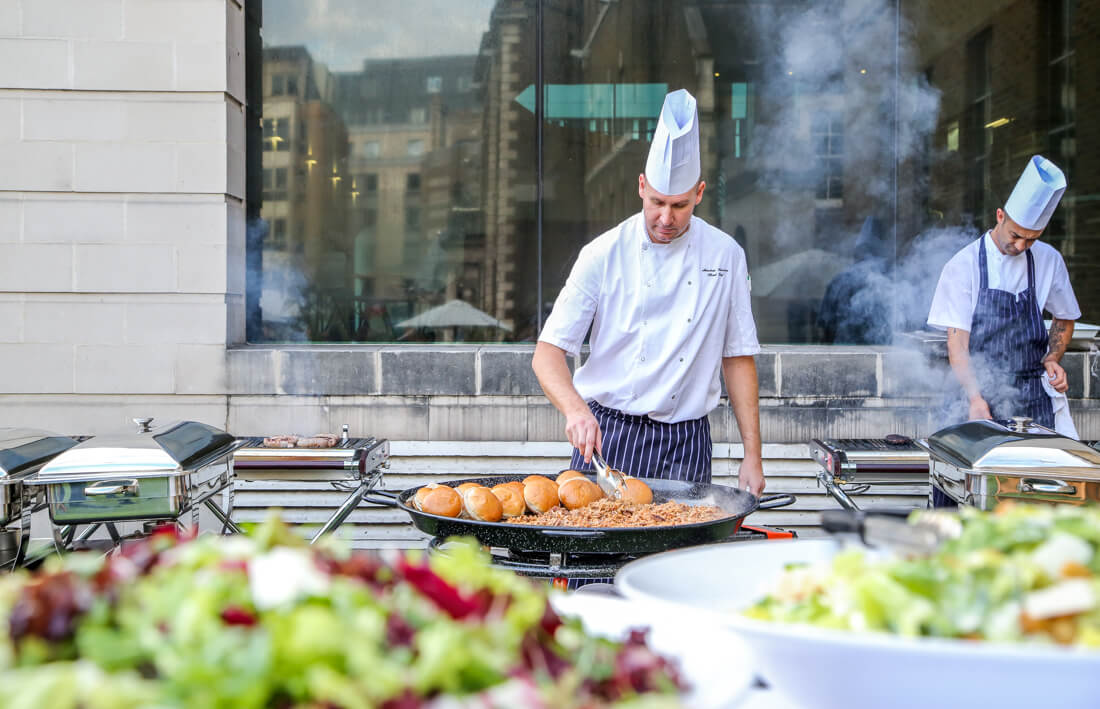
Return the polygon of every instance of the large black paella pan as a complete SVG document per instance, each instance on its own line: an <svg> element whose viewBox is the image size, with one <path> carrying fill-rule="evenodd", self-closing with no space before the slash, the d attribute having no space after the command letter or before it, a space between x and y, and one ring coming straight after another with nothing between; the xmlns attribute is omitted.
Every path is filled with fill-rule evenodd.
<svg viewBox="0 0 1100 709"><path fill-rule="evenodd" d="M402 509L408 514L417 529L435 537L472 536L485 546L546 552L631 553L649 553L724 540L739 531L745 517L758 510L782 507L794 503L792 495L769 495L759 498L746 491L723 485L645 478L652 491L655 504L672 501L692 505L711 505L723 509L729 516L710 521L679 525L621 528L556 527L500 522L487 522L429 514L412 507L411 502L420 486L397 492L375 491L366 496L369 501ZM485 477L457 480L440 483L454 487L467 482L489 487L502 483L523 480L527 475L496 475Z"/></svg>

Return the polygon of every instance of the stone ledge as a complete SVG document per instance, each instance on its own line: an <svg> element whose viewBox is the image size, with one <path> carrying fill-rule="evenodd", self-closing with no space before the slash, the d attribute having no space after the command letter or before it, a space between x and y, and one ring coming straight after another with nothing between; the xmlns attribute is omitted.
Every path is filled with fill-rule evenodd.
<svg viewBox="0 0 1100 709"><path fill-rule="evenodd" d="M543 395L530 366L534 345L417 345L399 346L389 345L316 345L248 346L228 349L228 391L209 393L331 395L396 395L539 396ZM761 398L795 406L818 406L833 400L833 405L896 406L939 399L951 376L946 363L910 349L882 347L779 346L767 346L756 358ZM1069 397L1081 401L1100 397L1100 358L1084 352L1066 353L1063 363L1069 377Z"/></svg>

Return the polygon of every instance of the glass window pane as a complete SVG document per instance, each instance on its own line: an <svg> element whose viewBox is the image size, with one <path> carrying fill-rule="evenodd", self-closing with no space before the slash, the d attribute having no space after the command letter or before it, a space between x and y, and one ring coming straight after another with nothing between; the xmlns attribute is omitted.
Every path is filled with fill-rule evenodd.
<svg viewBox="0 0 1100 709"><path fill-rule="evenodd" d="M310 12L311 3L264 0L263 48L249 101L251 138L249 210L262 277L250 280L250 298L261 303L257 340L533 340L584 243L639 211L637 188L665 92L687 87L699 100L705 194L695 213L743 245L752 276L752 304L762 342L878 343L892 341L894 331L922 327L940 268L957 247L991 225L1029 154L1044 154L1066 171L1070 185L1043 238L1063 250L1086 320L1100 320L1100 282L1090 276L1100 256L1096 131L1076 127L1076 115L1091 115L1095 72L1089 71L1100 25L1091 5L1075 1L821 0L774 3L541 0L543 35L535 37L535 0L328 0L326 13ZM498 324L481 327L400 325L452 300L463 300ZM286 248L275 249L275 219L282 219ZM541 47L544 84L535 86L536 50ZM306 311L321 304L339 317L317 318ZM536 173L540 137L542 173Z"/></svg>
<svg viewBox="0 0 1100 709"><path fill-rule="evenodd" d="M894 88L893 51L896 29L892 3L872 3L883 12L858 10L868 2L760 3L738 2L663 3L651 2L581 3L547 0L544 42L547 102L545 123L544 300L554 301L582 245L640 211L637 183L646 162L654 123L667 91L686 87L699 101L704 195L694 214L724 231L745 249L752 280L752 304L760 340L773 343L823 342L818 322L822 301L832 281L866 259L892 252L892 230L876 229L859 251L855 248L864 220L892 217L894 152L892 115L883 114ZM879 342L889 338L889 323L882 321L858 334L859 342ZM647 130L603 129L604 119L616 126L642 122ZM860 151L847 154L845 135L860 136ZM874 305L863 314L878 318L886 308ZM714 63L700 71L700 56Z"/></svg>
<svg viewBox="0 0 1100 709"><path fill-rule="evenodd" d="M257 64L254 95L262 96L262 119L253 128L262 155L252 163L263 172L263 192L249 199L249 214L258 233L272 233L249 256L260 276L249 281L258 322L249 322L250 341L510 341L535 337L537 251L534 114L520 96L534 91L534 0L508 0L506 12L496 0L329 0L325 3L262 0L262 51L248 60ZM457 299L468 308L436 310ZM275 219L285 247L273 236Z"/></svg>
<svg viewBox="0 0 1100 709"><path fill-rule="evenodd" d="M1073 0L1023 1L1007 6L994 0L969 3L964 14L940 12L914 0L902 2L914 22L920 64L928 69L940 99L927 160L920 171L902 170L902 193L915 196L900 201L899 235L916 235L940 228L959 235L959 239L973 238L996 224L996 209L1003 206L1031 155L1040 154L1056 163L1067 175L1068 187L1041 238L1062 251L1085 322L1096 322L1100 315L1100 283L1093 276L1095 263L1100 257L1100 204L1089 196L1100 193L1100 172L1092 168L1100 139L1094 132L1079 132L1075 124L1077 96L1095 95L1095 76L1083 77L1075 64L1098 47L1097 7Z"/></svg>

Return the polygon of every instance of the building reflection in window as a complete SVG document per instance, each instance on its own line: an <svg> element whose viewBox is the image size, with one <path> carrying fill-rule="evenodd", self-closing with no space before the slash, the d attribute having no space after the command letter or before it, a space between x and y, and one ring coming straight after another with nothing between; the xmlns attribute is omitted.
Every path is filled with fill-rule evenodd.
<svg viewBox="0 0 1100 709"><path fill-rule="evenodd" d="M1087 320L1100 319L1100 287L1092 263L1100 259L1100 136L1075 122L1097 102L1091 63L1097 55L1100 6L1076 0L956 3L945 0L785 0L768 4L737 1L457 0L453 2L332 0L323 4L263 0L263 49L251 57L263 115L251 126L257 226L262 257L250 296L259 300L255 341L532 341L582 245L638 210L637 184L662 98L667 90L686 87L699 99L706 192L697 214L734 236L747 251L759 334L764 342L892 342L895 333L921 326L939 269L956 247L988 227L1029 154L1043 153L1063 167L1071 185L1045 236L1064 252ZM454 300L464 301L501 326L403 327L399 325ZM536 37L536 9L544 21Z"/></svg>

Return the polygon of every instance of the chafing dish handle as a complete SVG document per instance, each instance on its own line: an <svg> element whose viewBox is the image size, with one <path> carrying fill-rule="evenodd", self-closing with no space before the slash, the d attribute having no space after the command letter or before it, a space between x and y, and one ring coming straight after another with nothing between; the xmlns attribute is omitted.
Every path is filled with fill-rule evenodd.
<svg viewBox="0 0 1100 709"><path fill-rule="evenodd" d="M1047 480L1028 478L1021 478L1018 485L1018 492L1023 493L1033 493L1067 495L1076 495L1077 487L1060 480Z"/></svg>
<svg viewBox="0 0 1100 709"><path fill-rule="evenodd" d="M126 479L117 481L99 481L85 487L84 492L85 496L101 496L119 494L136 494L139 489L139 483L137 479Z"/></svg>

